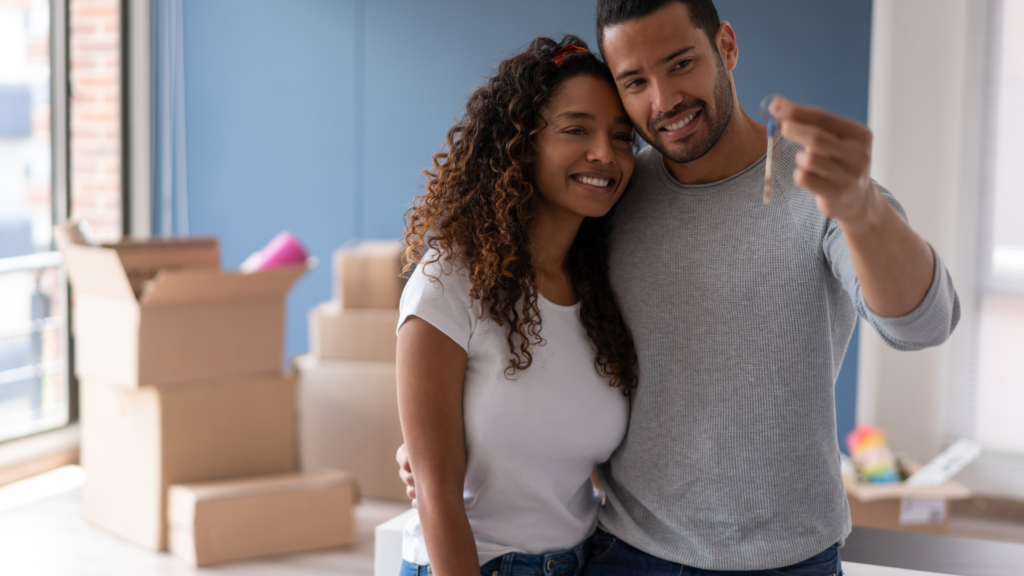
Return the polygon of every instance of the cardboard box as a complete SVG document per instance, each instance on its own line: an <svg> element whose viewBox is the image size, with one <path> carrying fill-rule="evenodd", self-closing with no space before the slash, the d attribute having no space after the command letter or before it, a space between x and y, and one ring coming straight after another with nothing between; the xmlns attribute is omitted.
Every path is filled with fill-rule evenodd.
<svg viewBox="0 0 1024 576"><path fill-rule="evenodd" d="M132 387L280 371L282 366L286 292L305 271L305 266L287 267L249 275L219 270L214 261L216 243L184 241L127 242L102 248L71 243L59 227L56 234L75 295L73 315L76 349L76 372L81 378ZM133 285L141 288L137 296ZM173 263L175 268L161 268Z"/></svg>
<svg viewBox="0 0 1024 576"><path fill-rule="evenodd" d="M880 484L862 483L847 477L844 481L853 525L943 535L948 532L948 501L971 497L971 492L959 483L948 481L938 486L910 486L904 482ZM901 477L906 478L919 468L918 464L905 460L900 460Z"/></svg>
<svg viewBox="0 0 1024 576"><path fill-rule="evenodd" d="M336 302L327 302L316 306L310 310L309 316L310 338L310 350L312 355L320 359L396 362L397 337L396 332L399 315L398 309L385 309L367 308L344 309Z"/></svg>
<svg viewBox="0 0 1024 576"><path fill-rule="evenodd" d="M320 360L310 355L297 357L295 364L299 374L299 424L300 462L304 471L313 472L325 469L345 470L357 476L362 496L408 501L404 484L399 477L395 455L398 448L404 441L398 412L395 363Z"/></svg>
<svg viewBox="0 0 1024 576"><path fill-rule="evenodd" d="M355 542L353 511L357 498L355 481L350 474L337 471L325 471L315 474L290 474L171 486L168 495L168 517L170 537L170 549L173 554L195 566L346 545Z"/></svg>
<svg viewBox="0 0 1024 576"><path fill-rule="evenodd" d="M418 513L415 509L411 509L375 527L374 535L374 576L392 576L400 573L402 562L402 548L405 525Z"/></svg>
<svg viewBox="0 0 1024 576"><path fill-rule="evenodd" d="M333 256L337 298L343 308L398 308L401 295L407 280L401 276L401 259L405 249L405 244L398 240L391 241L365 241L353 247L347 247L336 250Z"/></svg>
<svg viewBox="0 0 1024 576"><path fill-rule="evenodd" d="M227 379L153 386L134 390L86 380L81 382L82 464L87 475L83 495L84 516L88 520L128 540L154 550L166 549L165 497L168 485L244 476L294 472L297 468L296 382L293 377L271 374Z"/></svg>

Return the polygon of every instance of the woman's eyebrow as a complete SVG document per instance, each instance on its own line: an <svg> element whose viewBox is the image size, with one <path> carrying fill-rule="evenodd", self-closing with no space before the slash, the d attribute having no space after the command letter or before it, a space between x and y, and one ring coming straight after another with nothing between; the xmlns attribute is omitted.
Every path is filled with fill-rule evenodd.
<svg viewBox="0 0 1024 576"><path fill-rule="evenodd" d="M555 117L555 122L562 119L583 120L597 121L595 115L586 112L576 111L568 111L560 114ZM614 118L614 124L623 124L632 127L632 122L627 116L618 116Z"/></svg>
<svg viewBox="0 0 1024 576"><path fill-rule="evenodd" d="M594 115L586 112L574 111L568 111L560 114L554 119L557 121L562 119L589 120L593 121L597 119Z"/></svg>

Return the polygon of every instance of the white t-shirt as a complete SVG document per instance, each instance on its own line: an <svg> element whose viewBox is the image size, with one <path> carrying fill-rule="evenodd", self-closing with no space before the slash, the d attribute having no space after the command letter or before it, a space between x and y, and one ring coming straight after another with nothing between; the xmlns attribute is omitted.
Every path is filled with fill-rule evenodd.
<svg viewBox="0 0 1024 576"><path fill-rule="evenodd" d="M464 429L467 457L464 504L475 538L480 564L509 552L541 554L570 548L588 537L595 529L600 498L588 479L595 465L605 461L622 440L628 423L628 399L595 370L596 353L579 318L579 305L559 306L539 297L543 346L532 346L534 365L509 379L504 375L510 356L504 329L480 314L481 303L470 299L470 280L464 268L445 264L420 265L411 276L401 297L399 327L412 314L432 324L465 349L468 357L464 388ZM404 528L403 559L416 565L430 564L419 518L414 516ZM427 275L440 278L433 282Z"/></svg>

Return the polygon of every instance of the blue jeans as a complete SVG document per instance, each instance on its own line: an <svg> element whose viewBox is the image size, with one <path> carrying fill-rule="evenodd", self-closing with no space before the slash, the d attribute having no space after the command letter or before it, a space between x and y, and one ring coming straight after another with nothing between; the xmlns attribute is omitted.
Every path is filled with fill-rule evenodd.
<svg viewBox="0 0 1024 576"><path fill-rule="evenodd" d="M735 571L712 571L689 567L650 555L629 545L610 534L599 529L591 539L590 549L586 559L585 576L620 576L637 575L660 576L843 576L838 545L834 545L813 557L791 566L765 570Z"/></svg>
<svg viewBox="0 0 1024 576"><path fill-rule="evenodd" d="M590 543L589 539L571 549L540 555L531 555L516 553L510 553L494 558L480 567L481 576L521 576L580 576L583 572L583 565ZM429 566L419 566L403 560L400 576L432 576L432 572Z"/></svg>

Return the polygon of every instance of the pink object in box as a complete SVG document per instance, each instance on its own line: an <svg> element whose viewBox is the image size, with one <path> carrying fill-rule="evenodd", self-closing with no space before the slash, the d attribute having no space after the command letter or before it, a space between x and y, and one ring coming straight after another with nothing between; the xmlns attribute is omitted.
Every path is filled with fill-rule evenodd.
<svg viewBox="0 0 1024 576"><path fill-rule="evenodd" d="M250 256L240 267L241 271L245 273L257 272L279 267L302 264L307 261L308 253L296 237L284 230L276 236L266 247Z"/></svg>

